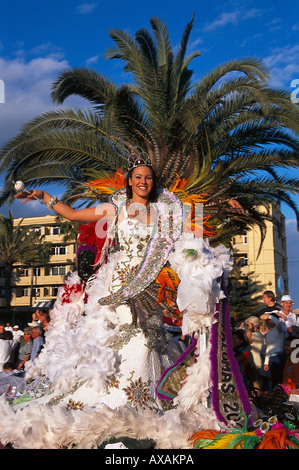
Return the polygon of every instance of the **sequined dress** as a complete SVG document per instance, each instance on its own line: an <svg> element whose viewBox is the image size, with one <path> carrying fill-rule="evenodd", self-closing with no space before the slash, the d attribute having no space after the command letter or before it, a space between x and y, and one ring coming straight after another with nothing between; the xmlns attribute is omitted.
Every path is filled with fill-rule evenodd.
<svg viewBox="0 0 299 470"><path fill-rule="evenodd" d="M167 331L163 322L163 314L161 306L151 306L150 312L140 309L136 312L128 304L116 307L117 319L115 325L118 334L105 344L114 351L115 361L115 372L107 381L107 393L100 400L100 405L106 403L113 409L126 404L135 409L143 409L147 408L153 411L160 412L166 404L156 397L155 388L164 369L174 363L183 349L183 343L179 343ZM118 291L123 285L127 285L136 274L144 258L155 224L146 225L137 218L130 218L124 206L124 217L117 226L118 258L113 270L111 282L109 289L111 294ZM84 388L74 393L74 400L81 399L86 401L88 393Z"/></svg>

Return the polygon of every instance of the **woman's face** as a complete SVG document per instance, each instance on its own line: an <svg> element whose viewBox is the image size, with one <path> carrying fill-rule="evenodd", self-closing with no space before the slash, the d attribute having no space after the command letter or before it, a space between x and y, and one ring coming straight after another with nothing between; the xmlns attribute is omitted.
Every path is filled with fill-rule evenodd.
<svg viewBox="0 0 299 470"><path fill-rule="evenodd" d="M137 202L138 201L145 200L147 201L151 192L153 188L153 177L151 168L147 166L141 166L134 168L131 179L129 177L129 184L132 188L133 197L133 201Z"/></svg>

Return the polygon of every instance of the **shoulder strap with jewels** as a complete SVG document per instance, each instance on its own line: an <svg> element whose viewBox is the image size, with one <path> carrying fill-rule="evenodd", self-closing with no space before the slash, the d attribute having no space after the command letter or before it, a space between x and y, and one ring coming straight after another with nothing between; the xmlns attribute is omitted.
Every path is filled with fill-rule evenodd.
<svg viewBox="0 0 299 470"><path fill-rule="evenodd" d="M240 427L244 426L244 416L249 416L251 421L252 408L248 396L238 364L234 354L232 342L231 320L229 306L229 301L224 278L223 277L221 287L226 297L220 300L215 313L215 321L212 326L210 340L211 347L210 351L211 369L211 401L216 415L220 422L224 423L229 426L233 423Z"/></svg>
<svg viewBox="0 0 299 470"><path fill-rule="evenodd" d="M169 191L163 190L159 195L155 204L157 213L155 228L148 246L146 254L142 262L136 275L130 282L115 293L99 300L99 305L108 305L116 303L124 303L129 299L136 296L152 283L157 277L167 260L169 254L175 242L181 234L183 229L183 206L180 200ZM116 207L118 213L126 202L125 189L118 191L111 197L111 201Z"/></svg>

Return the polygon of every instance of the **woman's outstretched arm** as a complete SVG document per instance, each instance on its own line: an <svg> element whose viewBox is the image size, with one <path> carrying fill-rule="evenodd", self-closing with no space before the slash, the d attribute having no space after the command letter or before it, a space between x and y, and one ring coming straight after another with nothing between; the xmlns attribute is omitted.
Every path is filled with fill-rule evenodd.
<svg viewBox="0 0 299 470"><path fill-rule="evenodd" d="M15 196L16 199L25 199L22 203L33 201L37 199L42 200L47 204L51 204L50 210L51 208L58 214L71 221L76 221L95 222L99 220L105 216L109 218L113 218L114 214L114 209L112 204L108 203L102 204L96 207L91 208L79 209L75 209L62 202L58 201L57 202L53 201L53 197L45 191L41 190L34 190L29 193L24 192L18 193ZM52 206L51 201L55 202L53 205Z"/></svg>

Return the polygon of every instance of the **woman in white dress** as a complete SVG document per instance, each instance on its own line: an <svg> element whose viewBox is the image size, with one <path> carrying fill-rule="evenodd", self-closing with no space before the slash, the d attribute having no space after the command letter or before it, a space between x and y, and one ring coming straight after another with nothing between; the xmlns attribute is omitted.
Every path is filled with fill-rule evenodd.
<svg viewBox="0 0 299 470"><path fill-rule="evenodd" d="M0 440L3 444L10 443L16 448L68 448L75 446L86 448L102 447L113 440L142 447L149 445L158 448L192 448L189 438L198 429L219 429L220 413L210 405L211 386L211 358L210 328L216 321L215 313L216 305L224 296L218 279L228 274L232 263L228 250L223 246L212 249L207 242L184 228L184 211L180 200L166 190L158 190L154 172L148 159L140 157L129 161L126 188L115 193L109 202L93 208L75 210L42 190L16 194L16 198L26 198L25 202L38 198L43 200L48 207L69 220L96 222L96 235L106 239L94 273L85 284L74 271L59 291L57 300L51 313L51 322L46 334L46 345L37 360L26 365L26 380L37 380L47 377L38 393L24 395L12 405L2 404L4 418L0 424ZM168 333L163 322L163 316L177 316L179 311L183 318L182 331L193 339L186 350ZM160 285L157 280L163 271L176 289L171 301L158 299ZM180 281L175 283L171 273L176 273ZM103 229L108 220L108 232ZM234 404L239 399L234 392ZM237 409L242 412L242 403Z"/></svg>

